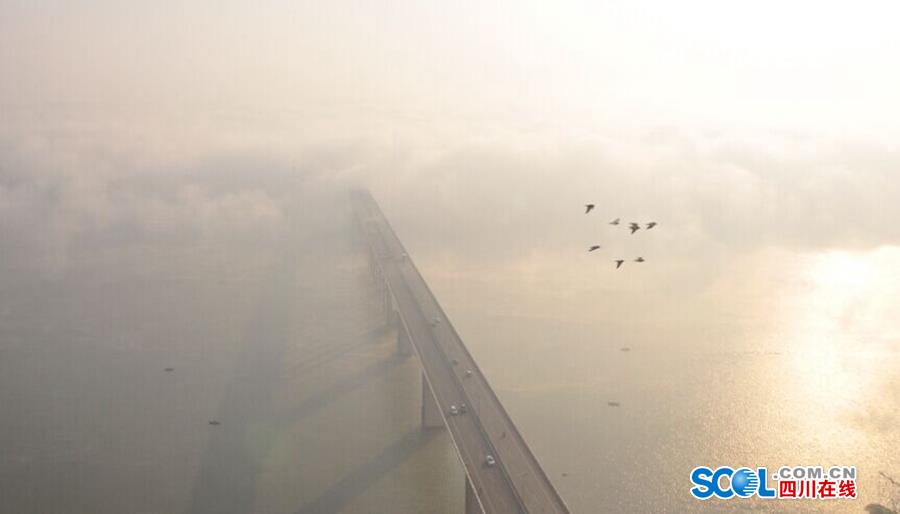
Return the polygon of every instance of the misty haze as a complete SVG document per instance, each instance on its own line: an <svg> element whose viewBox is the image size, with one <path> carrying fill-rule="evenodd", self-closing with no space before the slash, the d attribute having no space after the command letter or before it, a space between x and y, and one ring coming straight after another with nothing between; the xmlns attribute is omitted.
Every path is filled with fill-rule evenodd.
<svg viewBox="0 0 900 514"><path fill-rule="evenodd" d="M0 513L367 514L468 513L470 497L487 512L503 512L502 485L527 506L541 485L572 512L896 512L900 505L900 98L898 6L878 1L800 6L771 1L725 6L718 2L495 2L488 5L432 2L82 2L7 0L0 2ZM691 495L691 473L697 467L855 466L855 499L697 499ZM429 427L429 401L440 409Z"/></svg>

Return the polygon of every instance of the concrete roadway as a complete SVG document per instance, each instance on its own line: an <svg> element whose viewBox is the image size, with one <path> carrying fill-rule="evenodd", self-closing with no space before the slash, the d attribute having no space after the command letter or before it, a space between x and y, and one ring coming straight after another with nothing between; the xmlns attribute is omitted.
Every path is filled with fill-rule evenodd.
<svg viewBox="0 0 900 514"><path fill-rule="evenodd" d="M396 304L402 324L414 346L458 452L484 511L488 513L565 513L569 511L535 458L461 340L375 202L368 193L361 193L354 198L362 228ZM468 405L468 412L457 416L449 416L450 405ZM493 467L486 464L486 455L492 455L497 462Z"/></svg>

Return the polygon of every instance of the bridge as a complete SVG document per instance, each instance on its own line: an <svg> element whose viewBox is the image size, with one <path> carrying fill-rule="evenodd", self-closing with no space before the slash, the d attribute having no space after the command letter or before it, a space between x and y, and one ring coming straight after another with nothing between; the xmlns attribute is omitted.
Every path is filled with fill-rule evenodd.
<svg viewBox="0 0 900 514"><path fill-rule="evenodd" d="M500 402L372 196L368 191L355 191L352 197L355 219L369 251L370 265L383 300L386 322L398 326L398 352L415 352L422 367L422 424L425 429L447 428L466 475L465 502L467 514L522 513L569 513L568 509Z"/></svg>

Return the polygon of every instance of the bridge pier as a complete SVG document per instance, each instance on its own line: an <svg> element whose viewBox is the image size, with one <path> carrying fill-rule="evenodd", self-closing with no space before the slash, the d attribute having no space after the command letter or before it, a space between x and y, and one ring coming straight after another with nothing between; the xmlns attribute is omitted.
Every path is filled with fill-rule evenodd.
<svg viewBox="0 0 900 514"><path fill-rule="evenodd" d="M421 413L422 423L422 427L426 429L439 428L444 426L443 418L438 405L423 372L422 375L422 408Z"/></svg>

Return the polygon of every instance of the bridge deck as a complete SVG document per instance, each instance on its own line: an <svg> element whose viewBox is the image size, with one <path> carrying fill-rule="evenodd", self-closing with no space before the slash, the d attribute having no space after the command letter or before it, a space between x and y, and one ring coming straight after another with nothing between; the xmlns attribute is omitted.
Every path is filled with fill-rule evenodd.
<svg viewBox="0 0 900 514"><path fill-rule="evenodd" d="M375 201L367 191L354 194L354 209L378 270L383 278L397 307L402 330L406 331L422 364L426 378L444 419L481 507L485 513L568 513L568 509L537 461L443 311ZM468 405L468 412L457 416L448 415L450 405ZM484 460L488 454L494 456L496 464L489 467Z"/></svg>

